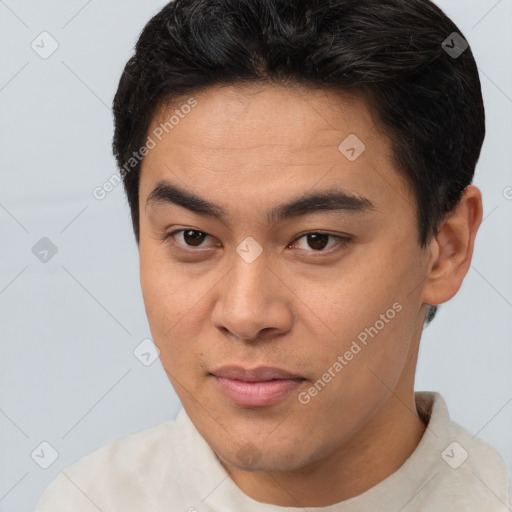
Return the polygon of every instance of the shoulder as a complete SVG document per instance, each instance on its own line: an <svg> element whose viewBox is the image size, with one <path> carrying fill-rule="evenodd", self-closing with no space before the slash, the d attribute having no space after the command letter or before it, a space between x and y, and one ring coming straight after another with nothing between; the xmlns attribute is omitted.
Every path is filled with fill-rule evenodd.
<svg viewBox="0 0 512 512"><path fill-rule="evenodd" d="M86 455L61 471L46 489L40 499L36 512L56 512L72 510L79 512L106 510L116 507L125 507L125 510L130 510L138 503L148 505L148 498L161 480L163 468L168 467L173 458L173 433L176 420L171 420L122 437Z"/></svg>
<svg viewBox="0 0 512 512"><path fill-rule="evenodd" d="M509 490L509 477L507 467L503 459L496 449L488 443L475 435L462 426L455 422L451 421L449 426L450 442L443 452L442 456L444 460L451 469L464 469L461 473L471 474L471 477L475 482L480 481L482 487L487 487L498 495L508 494Z"/></svg>
<svg viewBox="0 0 512 512"><path fill-rule="evenodd" d="M433 480L429 485L431 501L442 503L448 501L466 510L490 510L495 511L508 510L509 498L509 476L507 467L503 459L495 448L456 422L452 421L449 417L445 402L439 393L424 393L422 398L433 398L433 403L431 419L428 425L434 451L430 456L433 463L432 468Z"/></svg>

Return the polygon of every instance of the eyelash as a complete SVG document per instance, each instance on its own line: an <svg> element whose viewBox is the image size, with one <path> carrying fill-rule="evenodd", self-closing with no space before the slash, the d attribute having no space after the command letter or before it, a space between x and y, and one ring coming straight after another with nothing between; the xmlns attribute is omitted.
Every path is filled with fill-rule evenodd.
<svg viewBox="0 0 512 512"><path fill-rule="evenodd" d="M353 241L353 239L347 236L336 235L320 231L309 231L311 232L304 233L295 238L292 243L287 246L288 247L302 238L306 237L313 234L326 235L332 238L338 239L338 243L333 247L326 250L302 250L309 253L318 254L330 254L335 251L344 247ZM163 242L167 242L175 235L182 232L191 231L195 233L201 233L207 236L211 236L209 234L203 231L187 228L183 228L163 235L161 239ZM205 249L197 246L199 248L194 250L193 246L188 246L175 242L169 242L185 252L198 252Z"/></svg>

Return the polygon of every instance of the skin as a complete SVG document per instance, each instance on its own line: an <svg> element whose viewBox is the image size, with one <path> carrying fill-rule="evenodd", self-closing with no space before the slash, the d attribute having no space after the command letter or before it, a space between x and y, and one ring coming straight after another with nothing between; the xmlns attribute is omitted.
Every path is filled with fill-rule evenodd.
<svg viewBox="0 0 512 512"><path fill-rule="evenodd" d="M148 321L164 367L188 415L240 489L255 500L282 506L320 507L330 505L363 493L398 469L414 450L426 429L415 408L413 384L419 343L427 304L440 304L455 296L470 265L476 233L482 218L481 191L470 185L456 208L447 216L438 233L424 249L419 246L414 195L393 164L390 145L384 131L375 124L362 98L344 93L286 85L214 86L192 96L199 102L143 159L139 189L140 221L140 278ZM306 378L298 389L273 406L254 408L235 406L219 389L209 372L226 364L279 367ZM323 211L268 224L265 211L306 193L319 192L333 185L368 199L376 206L370 212ZM308 390L350 347L352 341L398 301L403 309L307 404L299 403L298 394ZM229 216L227 222L168 202L147 203L148 196L162 178L223 208ZM350 134L356 134L367 148L355 161L349 161L337 147ZM250 265L235 250L250 235L264 250ZM320 250L303 235L320 231L334 235ZM165 235L186 227L206 234L194 245L181 232L162 241ZM162 107L153 118L148 134L173 113ZM253 455L246 460L236 456L242 447ZM352 241L342 246L336 236L350 236Z"/></svg>

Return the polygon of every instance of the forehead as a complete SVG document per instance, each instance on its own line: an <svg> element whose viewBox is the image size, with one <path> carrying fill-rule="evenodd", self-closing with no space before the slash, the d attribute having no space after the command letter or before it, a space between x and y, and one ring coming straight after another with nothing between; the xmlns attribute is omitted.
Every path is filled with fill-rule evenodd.
<svg viewBox="0 0 512 512"><path fill-rule="evenodd" d="M190 138L190 131L194 131L194 138L201 141L201 145L217 149L248 149L252 146L283 144L298 150L312 146L335 144L348 128L356 131L370 142L369 137L386 138L376 128L365 99L361 94L295 85L246 84L242 85L215 85L193 95L198 105L179 119L181 125L186 117L188 130L178 130L177 124L172 130L175 144L186 142L182 138ZM190 96L183 96L170 104L161 106L153 117L151 129L164 125L187 104ZM229 144L230 140L242 143L241 145ZM279 132L279 142L274 136Z"/></svg>
<svg viewBox="0 0 512 512"><path fill-rule="evenodd" d="M149 127L148 136L154 136L156 145L142 161L140 193L141 199L145 199L159 180L167 179L202 196L217 197L220 203L234 202L236 193L238 207L256 198L281 200L285 192L294 197L316 187L337 185L359 196L374 197L377 201L396 202L397 197L407 200L409 193L403 179L394 169L391 148L387 137L375 123L363 96L330 90L297 86L266 85L244 85L214 86L189 96L185 96L158 110ZM342 147L346 139L361 153L355 160L348 159ZM185 108L192 99L195 104L193 108ZM161 139L155 140L155 130Z"/></svg>

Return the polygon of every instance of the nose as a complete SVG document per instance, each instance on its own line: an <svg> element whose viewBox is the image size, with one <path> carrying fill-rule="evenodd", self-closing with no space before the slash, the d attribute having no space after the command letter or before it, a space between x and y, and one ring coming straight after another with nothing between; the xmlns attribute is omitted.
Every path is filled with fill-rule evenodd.
<svg viewBox="0 0 512 512"><path fill-rule="evenodd" d="M293 318L289 301L292 293L269 265L266 258L263 254L250 264L237 255L234 259L233 268L221 282L216 302L212 314L212 319L214 326L225 334L233 338L254 341L266 336L282 334L291 328Z"/></svg>

